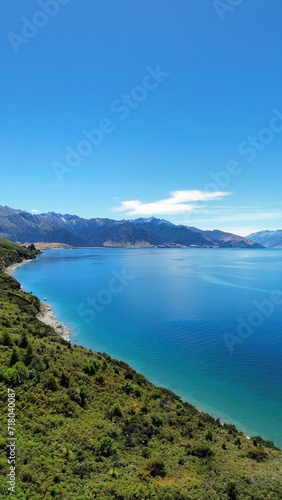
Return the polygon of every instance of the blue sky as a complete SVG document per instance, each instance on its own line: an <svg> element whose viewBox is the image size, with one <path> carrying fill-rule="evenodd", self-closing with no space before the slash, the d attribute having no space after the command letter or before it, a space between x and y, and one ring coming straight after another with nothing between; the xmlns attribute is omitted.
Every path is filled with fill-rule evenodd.
<svg viewBox="0 0 282 500"><path fill-rule="evenodd" d="M282 145L282 67L281 63L282 33L281 28L282 0L122 0L48 0L34 1L2 0L0 24L1 86L0 162L1 204L30 211L72 213L85 217L133 218L153 215L177 223L208 229L218 228L244 235L263 229L282 228L281 173Z"/></svg>

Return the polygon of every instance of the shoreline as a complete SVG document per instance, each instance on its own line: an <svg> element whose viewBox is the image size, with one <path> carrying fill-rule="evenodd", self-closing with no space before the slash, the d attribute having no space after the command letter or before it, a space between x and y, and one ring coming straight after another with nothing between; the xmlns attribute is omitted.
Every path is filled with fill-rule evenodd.
<svg viewBox="0 0 282 500"><path fill-rule="evenodd" d="M47 325L52 327L58 335L59 335L65 340L70 342L71 338L71 332L67 325L57 320L54 312L51 305L44 302L40 302L40 310L36 317L40 321ZM21 262L13 264L9 266L5 269L5 273L9 275L9 276L13 276L13 274L17 268L23 265L34 261L36 259L29 259ZM23 289L22 284L20 289Z"/></svg>
<svg viewBox="0 0 282 500"><path fill-rule="evenodd" d="M47 325L53 327L56 333L62 337L65 340L70 342L71 338L71 333L67 325L57 320L54 312L51 305L47 303L42 303L41 301L40 306L40 311L37 315L36 318Z"/></svg>
<svg viewBox="0 0 282 500"><path fill-rule="evenodd" d="M34 261L36 259L28 259L14 264L13 264L7 267L4 272L9 275L12 276L15 270L19 267L23 265Z"/></svg>

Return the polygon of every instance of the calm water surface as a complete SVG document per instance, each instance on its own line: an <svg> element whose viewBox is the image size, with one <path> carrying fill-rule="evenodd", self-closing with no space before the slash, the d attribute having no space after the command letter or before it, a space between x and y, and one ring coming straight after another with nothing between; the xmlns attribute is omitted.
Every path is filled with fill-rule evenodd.
<svg viewBox="0 0 282 500"><path fill-rule="evenodd" d="M104 249L89 248L47 251L36 260L17 269L14 275L27 291L31 291L42 300L46 297L60 319L71 327L72 341L98 351L102 351L127 362L155 383L169 388L201 409L236 425L248 435L261 435L282 447L282 387L281 378L282 342L281 335L282 313L282 250L190 249Z"/></svg>

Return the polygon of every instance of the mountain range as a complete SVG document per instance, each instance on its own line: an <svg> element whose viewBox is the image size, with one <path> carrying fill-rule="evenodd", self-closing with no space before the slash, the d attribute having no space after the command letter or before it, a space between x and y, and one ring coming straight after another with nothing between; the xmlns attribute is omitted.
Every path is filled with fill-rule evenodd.
<svg viewBox="0 0 282 500"><path fill-rule="evenodd" d="M247 238L260 244L263 246L267 247L278 248L282 248L282 230L273 230L275 231L268 230L264 230L262 231L250 234Z"/></svg>
<svg viewBox="0 0 282 500"><path fill-rule="evenodd" d="M28 212L0 206L0 236L19 243L49 242L55 242L67 244L77 247L95 246L100 247L187 247L238 248L260 248L261 244L239 236L217 230L207 231L183 225L176 225L165 220L152 217L147 219L141 218L133 220L115 220L103 218L84 219L76 215L62 214L53 212L38 214L32 214Z"/></svg>

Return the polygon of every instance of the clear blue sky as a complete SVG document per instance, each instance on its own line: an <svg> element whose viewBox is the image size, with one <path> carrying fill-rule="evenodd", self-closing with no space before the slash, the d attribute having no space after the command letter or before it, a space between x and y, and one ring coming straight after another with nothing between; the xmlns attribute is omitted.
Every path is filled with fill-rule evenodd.
<svg viewBox="0 0 282 500"><path fill-rule="evenodd" d="M29 211L73 213L86 217L133 218L153 215L177 223L191 225L206 229L216 228L244 234L257 230L282 228L281 172L282 148L282 68L281 61L282 39L282 0L243 0L234 8L231 0L43 0L2 0L0 21L1 87L0 204Z"/></svg>

